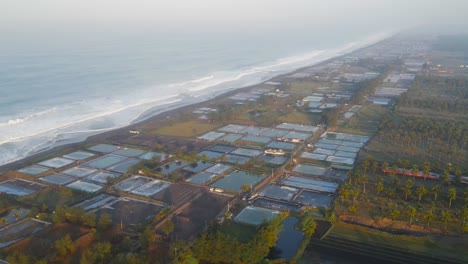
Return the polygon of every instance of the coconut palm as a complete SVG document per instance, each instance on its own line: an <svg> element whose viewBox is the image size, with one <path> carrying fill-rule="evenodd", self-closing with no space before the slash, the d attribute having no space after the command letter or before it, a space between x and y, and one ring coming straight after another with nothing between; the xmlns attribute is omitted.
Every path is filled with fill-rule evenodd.
<svg viewBox="0 0 468 264"><path fill-rule="evenodd" d="M360 193L358 189L351 189L350 192L351 196L352 194L353 200L352 204L355 205L356 198L358 197L359 193Z"/></svg>
<svg viewBox="0 0 468 264"><path fill-rule="evenodd" d="M417 212L416 208L412 207L410 207L407 209L407 213L409 217L409 225L412 225L412 222L417 213Z"/></svg>
<svg viewBox="0 0 468 264"><path fill-rule="evenodd" d="M444 227L446 233L447 231L447 225L451 220L451 215L449 211L443 211L441 214L441 219L444 224Z"/></svg>
<svg viewBox="0 0 468 264"><path fill-rule="evenodd" d="M384 183L383 178L379 176L377 182L376 188L377 192L377 194L380 194L384 189Z"/></svg>
<svg viewBox="0 0 468 264"><path fill-rule="evenodd" d="M403 188L405 195L405 200L407 200L409 195L411 195L412 191L413 184L413 180L409 179L408 179L405 184L404 188Z"/></svg>
<svg viewBox="0 0 468 264"><path fill-rule="evenodd" d="M420 202L421 201L422 197L423 196L428 192L426 188L422 185L420 185L416 190L416 192L418 196L418 202Z"/></svg>
<svg viewBox="0 0 468 264"><path fill-rule="evenodd" d="M440 187L441 189L440 185L435 185L432 189L432 191L434 195L434 201L436 201L438 196L439 191L440 193Z"/></svg>
<svg viewBox="0 0 468 264"><path fill-rule="evenodd" d="M395 209L396 210L393 210L390 214L390 216L393 221L397 220L400 215L400 211Z"/></svg>
<svg viewBox="0 0 468 264"><path fill-rule="evenodd" d="M423 168L424 180L426 180L426 177L429 175L430 171L430 163L428 162L424 162Z"/></svg>
<svg viewBox="0 0 468 264"><path fill-rule="evenodd" d="M454 188L450 188L448 191L449 207L450 209L451 207L452 201L455 200L456 200L457 192L456 194L456 189Z"/></svg>
<svg viewBox="0 0 468 264"><path fill-rule="evenodd" d="M427 223L427 227L429 227L431 222L434 220L434 214L430 211L428 211L423 217L423 218Z"/></svg>
<svg viewBox="0 0 468 264"><path fill-rule="evenodd" d="M414 164L412 168L412 173L414 177L416 177L416 173L417 175L419 171L419 166L416 164Z"/></svg>
<svg viewBox="0 0 468 264"><path fill-rule="evenodd" d="M389 168L389 163L388 162L384 162L382 165L382 170L388 170Z"/></svg>
<svg viewBox="0 0 468 264"><path fill-rule="evenodd" d="M348 207L348 212L353 215L352 220L353 222L354 220L354 216L357 212L357 210L356 206L352 205Z"/></svg>
<svg viewBox="0 0 468 264"><path fill-rule="evenodd" d="M363 184L363 191L361 192L366 193L366 184L368 180L368 176L365 174L362 175L357 178L357 183L359 184Z"/></svg>

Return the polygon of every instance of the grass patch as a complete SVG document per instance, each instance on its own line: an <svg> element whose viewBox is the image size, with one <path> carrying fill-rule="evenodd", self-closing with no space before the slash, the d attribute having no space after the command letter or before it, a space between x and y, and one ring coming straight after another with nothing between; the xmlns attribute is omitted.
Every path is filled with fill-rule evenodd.
<svg viewBox="0 0 468 264"><path fill-rule="evenodd" d="M308 114L297 111L292 111L284 115L279 117L278 120L281 122L296 123L300 124L309 125L311 124L311 119L309 115Z"/></svg>
<svg viewBox="0 0 468 264"><path fill-rule="evenodd" d="M163 127L157 128L147 132L151 134L156 134L168 136L189 137L194 137L216 129L218 126L218 124L208 123L196 121L186 121L167 125Z"/></svg>
<svg viewBox="0 0 468 264"><path fill-rule="evenodd" d="M221 231L225 234L236 239L237 240L241 242L245 242L249 241L254 238L257 232L257 227L249 225L238 223L234 221L225 221L221 226Z"/></svg>
<svg viewBox="0 0 468 264"><path fill-rule="evenodd" d="M421 237L402 235L396 235L372 229L340 222L336 224L335 228L332 230L331 235L369 244L377 245L402 250L407 250L414 253L436 256L443 258L443 257L458 258L468 262L468 256L464 253L466 248L466 240L462 237L436 236L427 236Z"/></svg>
<svg viewBox="0 0 468 264"><path fill-rule="evenodd" d="M360 111L350 118L349 121L339 126L339 132L356 134L363 135L374 135L378 130L378 125L385 114L388 110L387 108L377 105L367 105L362 107Z"/></svg>

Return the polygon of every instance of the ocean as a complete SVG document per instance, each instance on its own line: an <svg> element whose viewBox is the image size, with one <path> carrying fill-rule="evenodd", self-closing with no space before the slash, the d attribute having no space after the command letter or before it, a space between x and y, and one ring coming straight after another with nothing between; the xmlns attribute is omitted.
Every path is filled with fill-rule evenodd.
<svg viewBox="0 0 468 264"><path fill-rule="evenodd" d="M59 32L39 31L2 35L0 43L0 166L59 145L81 141L90 135L125 126L148 117L147 110L152 109L152 114L183 105L206 100L225 91L263 82L272 77L340 55L376 42L389 35L383 33L337 34L298 31L290 32L264 32L253 34L238 32L173 32L153 30L122 30L105 32L80 30L76 32L63 30Z"/></svg>

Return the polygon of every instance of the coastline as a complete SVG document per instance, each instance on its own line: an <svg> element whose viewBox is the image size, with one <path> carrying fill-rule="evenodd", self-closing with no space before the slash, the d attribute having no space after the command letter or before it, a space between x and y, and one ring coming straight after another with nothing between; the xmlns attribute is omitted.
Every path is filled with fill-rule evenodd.
<svg viewBox="0 0 468 264"><path fill-rule="evenodd" d="M298 68L294 70L282 73L255 84L249 85L242 87L234 87L216 91L217 90L210 91L210 87L206 89L207 92L205 96L184 98L180 101L176 102L172 105L154 106L143 112L138 117L134 119L134 123L118 128L90 135L79 139L76 137L77 142L71 143L67 143L54 146L39 151L29 156L10 162L6 164L0 165L0 173L19 169L37 161L57 156L57 153L66 152L71 152L80 149L84 145L104 142L110 137L119 134L126 133L130 130L135 130L140 126L147 122L156 122L164 120L168 116L172 116L181 112L186 112L203 105L208 102L227 97L243 91L251 89L257 86L270 81L279 81L289 75L322 65L378 44L396 35L397 33L388 34L384 37L345 53L312 63L306 66ZM197 97L197 101L192 99Z"/></svg>

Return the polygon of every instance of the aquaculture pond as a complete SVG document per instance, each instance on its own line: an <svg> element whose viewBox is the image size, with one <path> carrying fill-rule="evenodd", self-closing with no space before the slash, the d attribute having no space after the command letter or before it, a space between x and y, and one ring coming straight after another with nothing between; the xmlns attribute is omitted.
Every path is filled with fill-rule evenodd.
<svg viewBox="0 0 468 264"><path fill-rule="evenodd" d="M302 232L295 229L295 225L300 221L294 217L287 217L283 222L283 227L279 235L276 246L272 249L270 253L271 257L278 259L288 259L294 257L301 243L304 236Z"/></svg>

